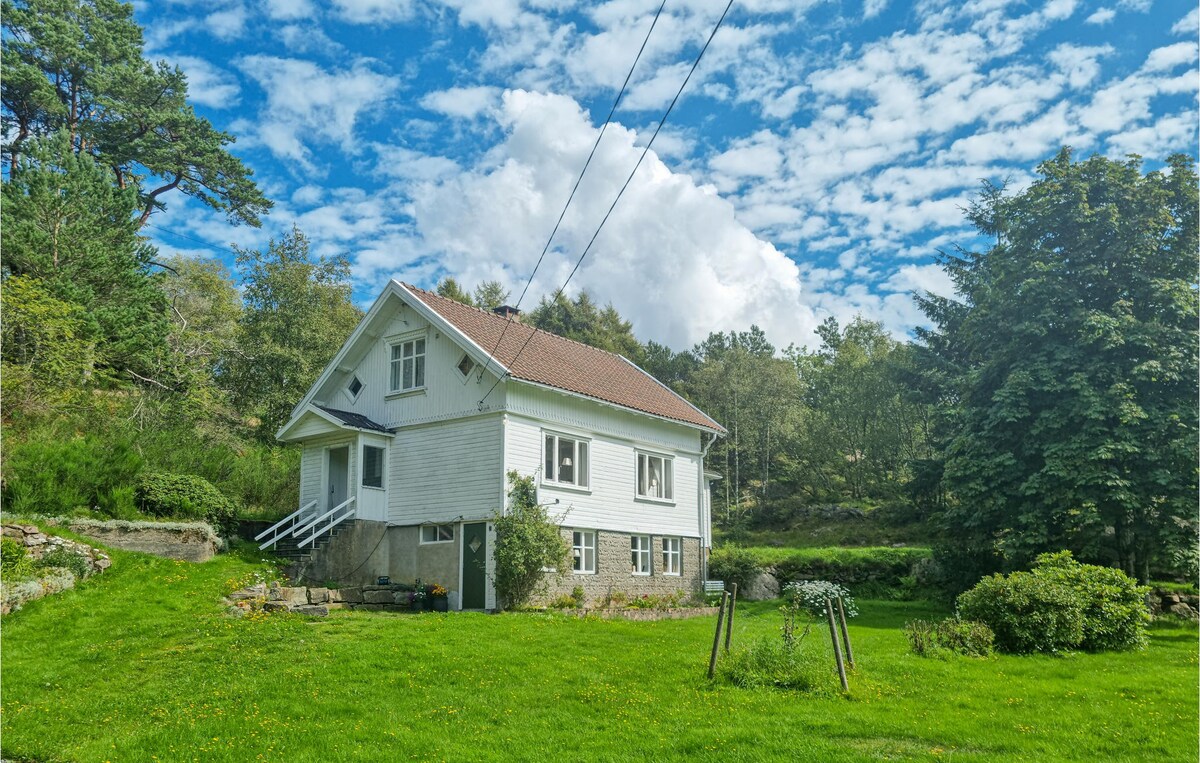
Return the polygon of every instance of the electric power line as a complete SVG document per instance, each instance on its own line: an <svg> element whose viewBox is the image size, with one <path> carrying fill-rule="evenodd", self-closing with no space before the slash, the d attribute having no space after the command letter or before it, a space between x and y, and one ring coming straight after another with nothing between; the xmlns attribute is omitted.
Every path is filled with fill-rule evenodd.
<svg viewBox="0 0 1200 763"><path fill-rule="evenodd" d="M602 229L645 158L701 60L709 45L722 24L734 1L729 1L674 97L670 103L635 165L623 184L564 283L555 293L552 302L557 301L561 296L591 249ZM529 335L509 364L511 368L537 331L529 332ZM480 400L480 407L503 378L501 375Z"/></svg>
<svg viewBox="0 0 1200 763"><path fill-rule="evenodd" d="M589 166L626 90L633 73L643 53L667 0L662 0L636 56L615 99L576 181L541 253L514 307L518 308L525 297L539 268L542 263ZM513 320L510 314L492 350L485 359L484 373L490 367L490 360L495 354L506 333L508 325Z"/></svg>

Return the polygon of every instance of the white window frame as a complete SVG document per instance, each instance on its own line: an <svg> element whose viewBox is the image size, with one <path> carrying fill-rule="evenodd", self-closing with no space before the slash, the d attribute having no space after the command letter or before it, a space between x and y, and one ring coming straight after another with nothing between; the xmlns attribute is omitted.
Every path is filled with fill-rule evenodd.
<svg viewBox="0 0 1200 763"><path fill-rule="evenodd" d="M453 543L455 539L455 525L451 524L428 524L420 526L419 535L419 545L435 545L440 544ZM426 530L432 531L433 540L426 540Z"/></svg>
<svg viewBox="0 0 1200 763"><path fill-rule="evenodd" d="M647 451L637 450L635 454L635 496L638 500L668 504L674 504L673 489L674 463L674 457L669 455ZM651 460L661 461L662 483L660 487L662 495L656 495L649 491L643 492L643 479L642 475L643 465L649 470Z"/></svg>
<svg viewBox="0 0 1200 763"><path fill-rule="evenodd" d="M661 538L662 558L662 574L670 576L681 576L682 546L682 541L680 537L668 537Z"/></svg>
<svg viewBox="0 0 1200 763"><path fill-rule="evenodd" d="M647 535L631 535L630 539L631 549L631 573L635 576L649 576L652 572L651 536Z"/></svg>
<svg viewBox="0 0 1200 763"><path fill-rule="evenodd" d="M344 391L346 395L351 402L356 402L356 401L362 393L365 388L365 384L361 380L356 374L352 374L350 381L348 381ZM350 388L354 381L358 381L359 389L357 393L353 392Z"/></svg>
<svg viewBox="0 0 1200 763"><path fill-rule="evenodd" d="M554 487L586 491L590 489L590 474L591 439L549 430L543 430L541 438L542 446L542 483ZM559 458L561 441L569 441L573 443L570 456L575 481L560 481L560 471L562 467ZM547 460L548 452L547 441L552 440L549 451L553 456L548 465ZM579 478L582 470L582 482Z"/></svg>
<svg viewBox="0 0 1200 763"><path fill-rule="evenodd" d="M388 341L388 384L389 394L408 393L425 389L428 381L428 364L427 359L429 347L427 332L397 337ZM412 386L404 387L404 367L406 362L411 360L413 368ZM405 356L405 346L412 344L412 355ZM421 372L421 383L416 385L418 364ZM417 353L417 342L423 342L422 351Z"/></svg>
<svg viewBox="0 0 1200 763"><path fill-rule="evenodd" d="M597 532L593 530L585 530L573 529L571 554L572 566L572 573L579 575L595 575L597 570L597 557L598 551ZM587 569L588 551L591 551L591 569Z"/></svg>
<svg viewBox="0 0 1200 763"><path fill-rule="evenodd" d="M386 447L364 443L361 445L360 456L360 483L362 487L374 490L386 490L386 475L387 453ZM380 482L379 486L366 484L366 469L365 471L366 460L365 455L368 448L378 450L380 454L379 458L380 472Z"/></svg>

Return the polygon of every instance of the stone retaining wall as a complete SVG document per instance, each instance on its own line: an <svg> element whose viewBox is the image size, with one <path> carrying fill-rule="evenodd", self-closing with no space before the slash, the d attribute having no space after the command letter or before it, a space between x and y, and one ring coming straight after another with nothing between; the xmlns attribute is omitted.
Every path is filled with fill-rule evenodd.
<svg viewBox="0 0 1200 763"><path fill-rule="evenodd" d="M213 557L221 546L220 538L212 526L202 522L133 522L121 520L66 519L57 521L77 533L118 549L142 552L162 557L194 562L203 562Z"/></svg>
<svg viewBox="0 0 1200 763"><path fill-rule="evenodd" d="M88 568L85 577L102 572L112 565L107 554L79 542L44 533L34 525L7 523L0 526L0 535L18 543L25 548L27 557L35 562L56 551L63 551L74 554L85 560ZM25 603L74 587L76 580L75 573L66 569L53 567L41 570L39 576L30 580L4 581L0 586L0 614L6 614L20 609Z"/></svg>

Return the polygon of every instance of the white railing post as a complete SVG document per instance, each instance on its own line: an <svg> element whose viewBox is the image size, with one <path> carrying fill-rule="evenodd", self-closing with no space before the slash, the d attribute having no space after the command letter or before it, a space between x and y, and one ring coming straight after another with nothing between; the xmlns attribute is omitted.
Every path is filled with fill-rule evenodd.
<svg viewBox="0 0 1200 763"><path fill-rule="evenodd" d="M331 530L337 525L346 520L355 516L356 510L351 506L356 500L356 496L351 496L347 500L303 526L291 532L293 537L299 537L307 533L312 533L297 543L297 548L302 548L312 543L318 538ZM339 516L334 516L343 509L347 510ZM322 522L328 522L324 527L320 527Z"/></svg>
<svg viewBox="0 0 1200 763"><path fill-rule="evenodd" d="M259 546L260 550L264 550L278 542L279 539L287 535L295 526L309 509L314 509L318 501L314 499L286 517L257 535L253 540L258 541L271 536Z"/></svg>

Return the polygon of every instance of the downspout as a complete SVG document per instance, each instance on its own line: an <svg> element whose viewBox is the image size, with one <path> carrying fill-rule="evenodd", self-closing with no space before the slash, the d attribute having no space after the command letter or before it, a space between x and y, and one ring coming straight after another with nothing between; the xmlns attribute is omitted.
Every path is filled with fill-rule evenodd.
<svg viewBox="0 0 1200 763"><path fill-rule="evenodd" d="M708 560L711 547L711 502L709 498L707 481L705 477L705 463L708 452L720 435L716 432L713 432L707 444L703 446L701 453L699 476L699 495L701 506L702 538L701 559L702 581L706 581L708 577Z"/></svg>

